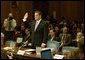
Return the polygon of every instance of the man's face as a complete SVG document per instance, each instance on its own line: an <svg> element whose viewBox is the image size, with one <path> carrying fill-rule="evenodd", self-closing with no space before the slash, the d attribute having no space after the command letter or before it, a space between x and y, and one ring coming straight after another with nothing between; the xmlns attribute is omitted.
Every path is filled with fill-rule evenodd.
<svg viewBox="0 0 85 60"><path fill-rule="evenodd" d="M51 36L55 35L55 31L54 33L53 30L50 30L50 34Z"/></svg>
<svg viewBox="0 0 85 60"><path fill-rule="evenodd" d="M63 33L67 33L67 28L65 28L67 27L63 28Z"/></svg>
<svg viewBox="0 0 85 60"><path fill-rule="evenodd" d="M81 38L82 37L82 33L78 32L80 33L77 33L77 38Z"/></svg>
<svg viewBox="0 0 85 60"><path fill-rule="evenodd" d="M11 13L9 13L9 17L13 17L13 14Z"/></svg>
<svg viewBox="0 0 85 60"><path fill-rule="evenodd" d="M36 13L34 14L35 20L40 20L41 19L41 15L38 14L40 13Z"/></svg>
<svg viewBox="0 0 85 60"><path fill-rule="evenodd" d="M25 32L27 35L31 33L30 32L28 29L25 29Z"/></svg>

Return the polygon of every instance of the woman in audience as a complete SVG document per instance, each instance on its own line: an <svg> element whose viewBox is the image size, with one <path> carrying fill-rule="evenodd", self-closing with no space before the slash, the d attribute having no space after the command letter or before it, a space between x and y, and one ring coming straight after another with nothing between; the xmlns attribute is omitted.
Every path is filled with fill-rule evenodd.
<svg viewBox="0 0 85 60"><path fill-rule="evenodd" d="M56 32L56 36L59 37L59 33L60 33L58 25L57 24L54 28Z"/></svg>
<svg viewBox="0 0 85 60"><path fill-rule="evenodd" d="M78 32L77 35L77 46L80 48L76 51L72 52L68 55L69 58L67 59L84 59L84 37L81 32Z"/></svg>

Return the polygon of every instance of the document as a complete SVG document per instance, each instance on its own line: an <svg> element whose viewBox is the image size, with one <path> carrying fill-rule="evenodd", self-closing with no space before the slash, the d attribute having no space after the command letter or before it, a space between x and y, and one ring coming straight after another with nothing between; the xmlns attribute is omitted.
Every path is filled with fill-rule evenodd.
<svg viewBox="0 0 85 60"><path fill-rule="evenodd" d="M56 59L63 59L64 57L64 55L55 54L53 58Z"/></svg>
<svg viewBox="0 0 85 60"><path fill-rule="evenodd" d="M17 54L22 55L24 55L25 51L22 50L18 50Z"/></svg>
<svg viewBox="0 0 85 60"><path fill-rule="evenodd" d="M30 52L31 51L35 51L35 49L28 49L24 50Z"/></svg>
<svg viewBox="0 0 85 60"><path fill-rule="evenodd" d="M18 37L17 39L17 43L21 43L23 39L24 38Z"/></svg>

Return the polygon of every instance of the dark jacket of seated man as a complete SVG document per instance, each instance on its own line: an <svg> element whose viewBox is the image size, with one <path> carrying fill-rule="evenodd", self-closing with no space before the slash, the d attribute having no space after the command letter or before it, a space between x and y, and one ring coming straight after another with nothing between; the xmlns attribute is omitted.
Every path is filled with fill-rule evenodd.
<svg viewBox="0 0 85 60"><path fill-rule="evenodd" d="M69 46L71 42L71 36L68 32L67 34L67 27L64 27L63 30L63 34L62 32L59 36L60 41L62 46Z"/></svg>

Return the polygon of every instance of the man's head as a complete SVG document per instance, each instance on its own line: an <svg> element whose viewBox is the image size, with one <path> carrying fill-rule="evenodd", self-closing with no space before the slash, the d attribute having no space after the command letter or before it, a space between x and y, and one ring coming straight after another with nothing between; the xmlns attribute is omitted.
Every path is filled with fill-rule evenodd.
<svg viewBox="0 0 85 60"><path fill-rule="evenodd" d="M56 29L51 29L49 32L51 36L55 36L56 31L54 30Z"/></svg>
<svg viewBox="0 0 85 60"><path fill-rule="evenodd" d="M63 33L67 33L68 31L67 27L63 27Z"/></svg>
<svg viewBox="0 0 85 60"><path fill-rule="evenodd" d="M10 12L8 18L9 16L9 20L12 20L13 18L13 14L11 13Z"/></svg>
<svg viewBox="0 0 85 60"><path fill-rule="evenodd" d="M9 13L9 16L13 17L13 14L11 13Z"/></svg>
<svg viewBox="0 0 85 60"><path fill-rule="evenodd" d="M81 38L83 36L82 32L78 32L77 34L77 38Z"/></svg>
<svg viewBox="0 0 85 60"><path fill-rule="evenodd" d="M30 34L30 32L29 28L27 28L26 27L25 32L26 35Z"/></svg>
<svg viewBox="0 0 85 60"><path fill-rule="evenodd" d="M36 21L41 19L42 13L41 15L41 11L35 11L34 16L34 17Z"/></svg>

